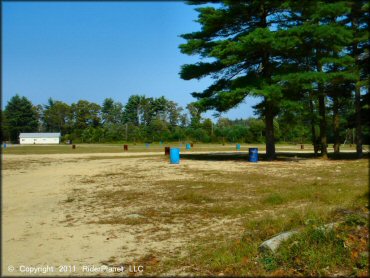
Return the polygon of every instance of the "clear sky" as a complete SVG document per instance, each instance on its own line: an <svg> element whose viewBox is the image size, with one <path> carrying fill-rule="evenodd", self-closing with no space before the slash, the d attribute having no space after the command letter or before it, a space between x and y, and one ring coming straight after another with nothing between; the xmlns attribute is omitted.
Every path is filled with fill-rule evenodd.
<svg viewBox="0 0 370 278"><path fill-rule="evenodd" d="M46 104L49 97L70 104L82 99L101 104L105 98L110 97L125 104L131 94L140 94L149 97L158 97L163 95L167 98L176 102L185 108L186 104L195 100L190 93L203 90L212 83L211 79L185 81L179 77L180 65L199 61L199 57L182 54L177 46L185 42L179 35L199 30L201 25L193 21L198 17L194 7L181 2L138 2L81 2L77 3L67 2L3 2L3 74L2 103L3 109L9 99L16 94L27 97L35 104ZM256 104L256 99L247 98L245 103L223 115L232 118L248 117L253 115L252 105ZM215 111L203 115L210 117Z"/></svg>

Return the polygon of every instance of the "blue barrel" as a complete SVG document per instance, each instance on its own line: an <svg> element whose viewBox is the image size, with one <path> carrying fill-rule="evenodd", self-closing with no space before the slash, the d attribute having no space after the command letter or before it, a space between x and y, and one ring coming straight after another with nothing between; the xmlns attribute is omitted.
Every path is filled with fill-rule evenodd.
<svg viewBox="0 0 370 278"><path fill-rule="evenodd" d="M258 148L249 148L249 161L252 162L258 162Z"/></svg>
<svg viewBox="0 0 370 278"><path fill-rule="evenodd" d="M160 141L160 145L164 144L162 143L164 142Z"/></svg>
<svg viewBox="0 0 370 278"><path fill-rule="evenodd" d="M180 143L179 146L182 147L182 143Z"/></svg>
<svg viewBox="0 0 370 278"><path fill-rule="evenodd" d="M240 151L240 144L236 144L236 150L239 151Z"/></svg>
<svg viewBox="0 0 370 278"><path fill-rule="evenodd" d="M146 144L146 148L149 148L149 145L151 144L147 143Z"/></svg>
<svg viewBox="0 0 370 278"><path fill-rule="evenodd" d="M3 145L3 146L5 150L7 146L5 142Z"/></svg>
<svg viewBox="0 0 370 278"><path fill-rule="evenodd" d="M180 149L178 148L170 148L170 163L173 164L179 164L180 160Z"/></svg>
<svg viewBox="0 0 370 278"><path fill-rule="evenodd" d="M186 150L190 150L191 148L190 144L186 144Z"/></svg>

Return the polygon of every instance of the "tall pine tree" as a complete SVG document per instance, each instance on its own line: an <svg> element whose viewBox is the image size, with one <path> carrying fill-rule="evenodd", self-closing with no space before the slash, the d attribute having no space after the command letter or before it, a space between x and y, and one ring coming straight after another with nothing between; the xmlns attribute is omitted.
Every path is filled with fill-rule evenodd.
<svg viewBox="0 0 370 278"><path fill-rule="evenodd" d="M25 97L21 97L18 95L14 95L7 104L4 111L8 126L11 141L17 142L18 137L20 132L37 132L38 124L38 119L37 114L30 100Z"/></svg>
<svg viewBox="0 0 370 278"><path fill-rule="evenodd" d="M358 0L354 1L348 1L347 4L350 9L350 13L347 14L346 21L347 25L349 25L353 33L353 40L348 50L351 56L354 60L354 73L358 77L354 83L355 114L356 142L356 149L358 157L362 157L362 143L363 139L362 130L362 119L361 90L366 91L365 93L368 94L368 89L370 84L369 67L370 62L369 53L370 44L368 27L369 15L369 3L365 0Z"/></svg>
<svg viewBox="0 0 370 278"><path fill-rule="evenodd" d="M186 39L187 43L180 45L181 52L190 55L198 55L202 58L209 61L183 65L180 74L184 80L199 79L206 76L210 76L216 80L212 85L202 92L195 92L191 94L198 99L197 103L204 110L214 109L221 113L238 105L249 95L262 97L263 101L258 106L265 121L265 127L266 155L269 160L274 159L275 153L274 118L277 114L282 97L280 84L274 81L274 76L289 72L289 67L282 67L280 56L282 52L286 51L292 47L292 42L280 34L284 31L281 25L287 26L287 7L283 5L286 1L258 1L223 1L212 7L202 7L195 9L199 12L198 21L202 26L200 31L182 35L182 38Z"/></svg>
<svg viewBox="0 0 370 278"><path fill-rule="evenodd" d="M289 54L289 58L285 56L285 60L293 65L295 64L296 72L282 76L279 81L297 88L307 88L309 92L310 97L317 100L319 116L319 129L320 131L319 138L314 144L320 146L322 157L327 158L327 99L328 93L332 91L333 86L340 89L343 84L349 84L350 81L356 80L356 76L353 72L351 66L354 61L345 50L352 40L352 33L345 24L345 16L349 11L348 5L342 1L314 1L292 1L289 3L290 9L290 20L295 22L294 26L288 29L286 34L295 44L295 51ZM342 91L343 96L347 93L346 89ZM311 106L315 103L311 101ZM313 106L310 110L314 111Z"/></svg>

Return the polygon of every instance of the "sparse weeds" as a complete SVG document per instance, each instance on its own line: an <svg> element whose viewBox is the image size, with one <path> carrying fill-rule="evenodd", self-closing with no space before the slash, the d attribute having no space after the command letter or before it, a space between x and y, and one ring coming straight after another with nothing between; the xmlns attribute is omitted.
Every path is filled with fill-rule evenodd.
<svg viewBox="0 0 370 278"><path fill-rule="evenodd" d="M217 200L213 198L208 196L191 191L187 191L179 194L173 199L176 201L183 201L194 204L202 204L211 203L216 201Z"/></svg>
<svg viewBox="0 0 370 278"><path fill-rule="evenodd" d="M128 217L124 217L118 216L120 217L113 217L103 218L96 220L88 222L88 224L92 224L111 225L139 225L146 224L150 223L149 219L145 217L132 218Z"/></svg>
<svg viewBox="0 0 370 278"><path fill-rule="evenodd" d="M66 203L70 203L74 201L76 199L73 197L69 196L65 201Z"/></svg>
<svg viewBox="0 0 370 278"><path fill-rule="evenodd" d="M188 246L186 258L173 255L169 260L156 260L150 273L162 273L171 269L184 267L187 272L202 275L247 275L251 276L270 275L306 275L363 274L367 264L367 253L353 242L348 241L347 235L356 234L357 225L361 227L355 239L359 238L361 242L369 240L364 237L364 218L352 216L345 219L345 229L326 232L313 229L320 225L344 220L346 215L339 213L339 209L352 211L356 207L366 207L368 193L364 195L367 185L365 162L319 161L309 162L282 162L262 163L254 167L247 163L241 171L222 171L211 169L200 170L195 168L194 162L187 161L186 167L177 169L179 175L165 175L172 172L174 168L161 168L161 180L156 180L146 173L125 172L125 183L131 183L131 187L123 189L112 186L112 178L120 178L123 174L112 171L95 177L99 181L89 189L91 193L85 201L97 212L97 220L89 223L124 226L147 225L146 230L141 231L139 236L157 240L168 240L174 237L191 239L192 245ZM258 247L261 243L279 233L298 228L303 231L283 244L276 254L259 254ZM144 217L130 218L125 214L115 218L114 213L127 210L139 213ZM244 226L244 233L230 224L222 224L225 219ZM332 168L345 163L346 167L341 167L339 173ZM226 225L231 232L232 238L223 231ZM351 250L360 250L352 258ZM163 234L163 228L171 231ZM163 157L153 159L159 162ZM206 227L216 227L212 231ZM134 181L137 188L132 188ZM357 173L355 178L351 172Z"/></svg>
<svg viewBox="0 0 370 278"><path fill-rule="evenodd" d="M367 248L369 243L367 235L368 233L367 222L362 220L358 222L359 217L355 214L348 217L346 221L337 227L330 229L322 229L322 221L312 222L301 232L293 236L279 247L278 252L267 257L276 262L275 269L270 269L271 265L264 264L265 269L268 271L274 270L278 268L282 269L292 269L297 273L304 275L326 276L335 274L340 272L344 275L353 275L355 271L364 275L366 272L368 264L364 263L364 258L369 250ZM355 222L360 225L355 229L351 226L354 222L349 220L357 219Z"/></svg>
<svg viewBox="0 0 370 278"><path fill-rule="evenodd" d="M284 203L284 198L280 195L282 194L277 193L273 193L264 198L262 202L267 205L279 205L283 203Z"/></svg>

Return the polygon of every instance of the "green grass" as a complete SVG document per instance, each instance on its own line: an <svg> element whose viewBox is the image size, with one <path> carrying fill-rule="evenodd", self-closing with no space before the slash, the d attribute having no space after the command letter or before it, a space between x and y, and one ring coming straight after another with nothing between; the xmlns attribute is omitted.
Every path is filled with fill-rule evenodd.
<svg viewBox="0 0 370 278"><path fill-rule="evenodd" d="M120 144L75 144L77 149L72 149L72 146L63 144L57 145L8 145L6 149L2 149L4 154L52 154L87 153L123 153L123 147L124 143ZM128 143L129 148L127 153L134 152L164 152L164 146L176 147L181 149L181 153L185 154L197 151L235 151L235 143L227 143L224 145L211 143L213 144L196 143L190 151L185 150L185 141L181 147L179 142L166 142L161 145L158 143L152 143L148 149L144 143ZM291 151L295 151L300 152L300 145L277 144L276 148L278 152ZM265 144L241 144L241 152L248 152L248 148L253 147L258 147L260 152L265 151ZM347 144L342 150L351 150L355 151L354 145L350 148ZM305 145L305 151L313 149L311 145Z"/></svg>
<svg viewBox="0 0 370 278"><path fill-rule="evenodd" d="M284 198L281 194L277 193L272 193L263 199L263 203L267 205L279 205L283 203L284 203Z"/></svg>
<svg viewBox="0 0 370 278"><path fill-rule="evenodd" d="M356 212L367 212L368 198L367 187L368 163L366 159L351 161L329 161L316 165L305 164L304 168L297 164L286 162L273 166L267 163L260 167L258 173L228 172L217 173L210 171L196 171L197 180L173 181L165 185L171 192L179 184L186 188L173 195L182 197L184 190L189 197L174 199L186 205L176 211L178 216L206 217L240 217L244 223L245 233L231 239L221 234L210 232L208 236L202 237L188 248L189 256L163 262L162 267L166 269L166 264L174 266L175 262L187 268L189 273L197 273L197 275L247 275L251 276L270 275L286 276L307 275L333 275L337 273L344 275L356 274L363 275L368 266L366 248L355 259L351 259L350 252L357 252L358 247L343 247L343 240L357 232L347 227L325 233L314 230L318 225L346 220L361 226L363 230L367 223L366 219L357 216ZM304 230L285 244L277 255L264 255L258 252L258 246L264 241L282 232L298 228ZM207 196L214 200L208 202L196 202ZM278 176L274 176L269 169L279 168ZM289 177L293 170L303 175ZM363 245L368 247L368 238L363 238ZM199 189L191 189L193 185L204 186ZM343 212L351 212L350 216ZM194 170L188 170L194 174Z"/></svg>
<svg viewBox="0 0 370 278"><path fill-rule="evenodd" d="M180 147L180 143L176 142L169 142L161 145L158 143L153 143L147 148L144 143L137 143L136 145L132 143L128 143L128 152L123 150L123 144L75 144L76 148L72 150L72 146L63 144L57 145L8 145L7 149L3 149L3 154L52 154L85 153L120 153L153 152L164 153L164 147L167 146L179 148L181 149L181 153L190 153L194 151L235 151L235 144L195 144L193 148L189 151L185 149L185 143ZM263 145L255 144L257 145L242 145L242 150L247 151L249 146L258 147L264 149Z"/></svg>
<svg viewBox="0 0 370 278"><path fill-rule="evenodd" d="M344 223L340 224L339 227L332 229L320 229L320 225L325 224L321 222L311 222L300 233L293 236L280 246L276 254L268 254L261 257L261 261L266 271L273 271L289 269L296 274L305 275L325 276L336 272L345 275L357 275L366 271L367 263L363 260L368 257L366 241L360 242L368 233L367 224L368 220L355 214L347 217ZM351 236L356 242L350 241Z"/></svg>

